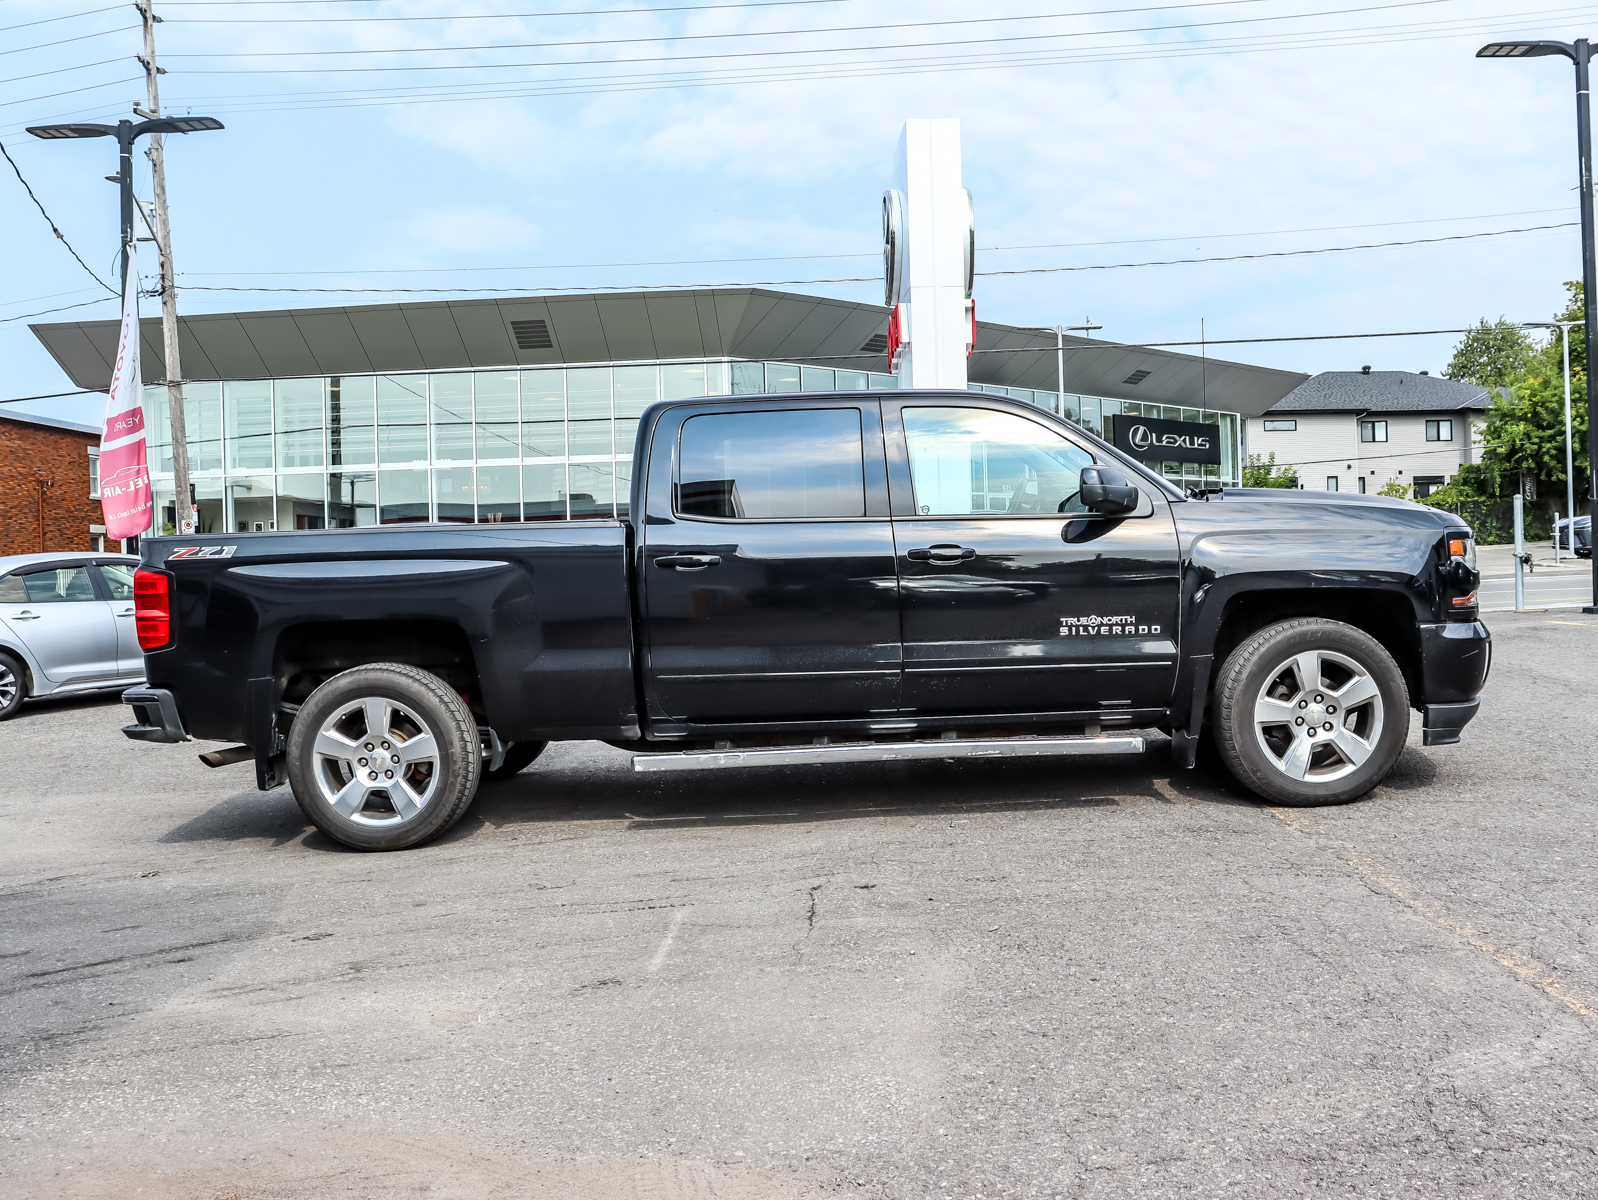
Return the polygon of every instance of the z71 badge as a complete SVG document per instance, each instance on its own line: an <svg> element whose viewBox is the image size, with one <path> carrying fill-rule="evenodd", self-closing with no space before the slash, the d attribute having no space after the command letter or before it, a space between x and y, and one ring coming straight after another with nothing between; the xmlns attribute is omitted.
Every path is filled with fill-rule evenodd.
<svg viewBox="0 0 1598 1200"><path fill-rule="evenodd" d="M1060 636L1116 636L1160 634L1162 628L1158 625L1139 625L1134 615L1108 616L1093 615L1086 617L1061 617Z"/></svg>
<svg viewBox="0 0 1598 1200"><path fill-rule="evenodd" d="M230 546L181 547L173 550L168 556L167 561L182 559L198 559L229 558L233 556L238 547Z"/></svg>

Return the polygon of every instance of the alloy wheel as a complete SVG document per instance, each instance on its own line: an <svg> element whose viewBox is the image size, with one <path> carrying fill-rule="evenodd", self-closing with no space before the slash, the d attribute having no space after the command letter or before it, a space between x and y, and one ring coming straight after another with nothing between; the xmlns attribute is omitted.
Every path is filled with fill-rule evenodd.
<svg viewBox="0 0 1598 1200"><path fill-rule="evenodd" d="M339 814L358 823L377 826L398 824L416 817L433 798L439 774L439 751L434 734L411 708L385 697L364 697L342 706L320 726L314 744L314 779L324 799Z"/></svg>
<svg viewBox="0 0 1598 1200"><path fill-rule="evenodd" d="M1297 654L1278 665L1268 676L1254 703L1255 734L1270 763L1290 779L1327 784L1346 777L1366 762L1374 752L1382 731L1384 712L1379 686L1368 670L1350 656L1327 650L1312 650Z"/></svg>

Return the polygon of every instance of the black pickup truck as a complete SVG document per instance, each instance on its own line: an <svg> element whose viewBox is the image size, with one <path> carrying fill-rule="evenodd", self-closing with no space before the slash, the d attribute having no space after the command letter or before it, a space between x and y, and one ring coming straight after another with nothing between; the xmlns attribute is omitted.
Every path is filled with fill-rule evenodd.
<svg viewBox="0 0 1598 1200"><path fill-rule="evenodd" d="M1490 660L1490 634L1477 618L1475 552L1469 530L1447 512L1375 497L1243 488L1187 495L1083 429L1027 405L969 392L860 392L660 402L640 422L627 518L146 538L134 590L148 683L125 694L137 717L127 736L159 743L211 738L243 744L201 757L213 765L253 759L261 789L288 782L308 817L332 838L362 849L402 848L436 837L463 815L481 781L515 774L554 739L598 739L633 752L636 771L983 756L1140 753L1151 730L1168 733L1177 765L1189 768L1207 731L1236 778L1259 795L1289 806L1348 802L1382 780L1406 742L1412 708L1422 714L1425 745L1453 743L1476 712Z"/></svg>

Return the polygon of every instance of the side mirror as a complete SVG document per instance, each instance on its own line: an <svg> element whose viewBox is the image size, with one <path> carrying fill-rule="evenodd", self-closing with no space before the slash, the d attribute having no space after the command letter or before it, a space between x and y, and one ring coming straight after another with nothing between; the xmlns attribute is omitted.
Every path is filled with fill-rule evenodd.
<svg viewBox="0 0 1598 1200"><path fill-rule="evenodd" d="M1141 497L1140 490L1123 475L1113 469L1101 467L1090 467L1082 469L1080 477L1080 499L1086 507L1096 512L1108 515L1129 513L1137 510Z"/></svg>

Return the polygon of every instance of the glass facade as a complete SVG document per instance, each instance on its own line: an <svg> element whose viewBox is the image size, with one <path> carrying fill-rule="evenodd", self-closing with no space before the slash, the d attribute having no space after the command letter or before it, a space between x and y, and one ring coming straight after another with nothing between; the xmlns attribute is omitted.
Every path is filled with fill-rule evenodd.
<svg viewBox="0 0 1598 1200"><path fill-rule="evenodd" d="M183 387L191 476L202 533L355 527L390 523L546 521L627 515L638 417L651 402L704 396L897 388L893 375L785 363L711 360L195 383ZM1063 415L1098 432L1104 414L1121 411L1214 423L1226 427L1227 462L1220 468L1163 464L1172 483L1237 482L1237 416L1066 395ZM145 388L159 529L171 533L175 513L166 389ZM1059 412L1057 394L972 384L973 390L1003 394Z"/></svg>
<svg viewBox="0 0 1598 1200"><path fill-rule="evenodd" d="M1241 422L1238 414L1208 409L1116 400L1085 395L1064 394L990 385L969 384L970 390L1008 396L1059 413L1105 438L1105 418L1116 414L1218 425L1221 429L1222 463L1218 465L1145 460L1147 465L1178 487L1241 486Z"/></svg>

